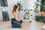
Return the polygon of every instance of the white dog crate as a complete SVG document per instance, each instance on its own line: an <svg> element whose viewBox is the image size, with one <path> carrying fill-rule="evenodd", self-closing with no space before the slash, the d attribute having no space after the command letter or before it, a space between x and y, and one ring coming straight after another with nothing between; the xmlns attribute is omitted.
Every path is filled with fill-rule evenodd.
<svg viewBox="0 0 45 30"><path fill-rule="evenodd" d="M22 17L21 15L21 17L23 20L24 21L30 21L30 10L26 9L22 11L21 12Z"/></svg>
<svg viewBox="0 0 45 30"><path fill-rule="evenodd" d="M24 21L31 21L32 19L30 18L35 18L35 13L31 10L26 9L22 11L21 9L20 14L20 19Z"/></svg>

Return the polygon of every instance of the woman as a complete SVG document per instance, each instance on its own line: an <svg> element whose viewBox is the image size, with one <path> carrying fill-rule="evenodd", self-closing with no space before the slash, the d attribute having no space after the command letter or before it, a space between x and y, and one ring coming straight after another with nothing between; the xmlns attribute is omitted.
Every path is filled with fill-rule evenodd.
<svg viewBox="0 0 45 30"><path fill-rule="evenodd" d="M15 5L13 10L12 13L14 18L12 18L10 28L12 26L14 28L21 28L22 26L21 27L22 19L21 21L18 17L19 14L17 13L20 13L19 6Z"/></svg>

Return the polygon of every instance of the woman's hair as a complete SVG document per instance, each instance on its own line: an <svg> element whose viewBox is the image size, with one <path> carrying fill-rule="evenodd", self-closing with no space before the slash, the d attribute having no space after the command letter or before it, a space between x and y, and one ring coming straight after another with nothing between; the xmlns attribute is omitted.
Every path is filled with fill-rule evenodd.
<svg viewBox="0 0 45 30"><path fill-rule="evenodd" d="M20 6L15 5L14 4L13 12L16 12L16 9Z"/></svg>

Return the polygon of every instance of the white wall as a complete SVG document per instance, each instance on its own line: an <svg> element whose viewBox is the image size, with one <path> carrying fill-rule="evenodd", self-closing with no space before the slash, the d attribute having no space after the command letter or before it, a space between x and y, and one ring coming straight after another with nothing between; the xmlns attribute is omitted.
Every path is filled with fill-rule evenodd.
<svg viewBox="0 0 45 30"><path fill-rule="evenodd" d="M25 8L30 9L34 9L33 6L34 6L34 2L36 2L36 0L21 0L21 4L23 5L23 9L27 9ZM40 0L40 1L41 1L42 0ZM39 8L40 10L40 7Z"/></svg>
<svg viewBox="0 0 45 30"><path fill-rule="evenodd" d="M17 4L18 1L21 1L19 0L7 0L8 4L8 7L4 7L0 6L0 8L4 11L8 11L9 13L10 18L12 18L12 13L13 7L16 3ZM3 19L3 18L2 17L2 19Z"/></svg>
<svg viewBox="0 0 45 30"><path fill-rule="evenodd" d="M29 9L30 9L34 10L33 6L35 5L36 0L29 0ZM34 19L35 17L35 13L36 12L32 11L31 14ZM38 8L39 12L40 10L40 5ZM39 15L38 13L37 15ZM41 1L42 0L40 0L40 1Z"/></svg>
<svg viewBox="0 0 45 30"><path fill-rule="evenodd" d="M21 4L23 5L23 9L26 9L27 8L27 9L32 9L33 10L34 8L33 7L34 6L34 2L36 2L36 0L21 0ZM9 11L9 15L10 15L10 17L12 17L12 10L13 10L13 7L15 4L17 4L17 1L20 1L20 0L7 0L8 1L8 11ZM39 9L41 8L39 7ZM34 14L34 13L33 14Z"/></svg>
<svg viewBox="0 0 45 30"><path fill-rule="evenodd" d="M16 2L21 0L7 0L8 2L8 6L9 16L12 17L12 14L13 6L18 3Z"/></svg>
<svg viewBox="0 0 45 30"><path fill-rule="evenodd" d="M36 0L29 0L29 9L35 9L33 7L35 4ZM38 10L40 10L40 6L39 5ZM40 1L41 1L42 0L40 0Z"/></svg>
<svg viewBox="0 0 45 30"><path fill-rule="evenodd" d="M21 2L23 5L23 9L27 9L26 8L30 10L31 9L32 9L31 16L32 14L33 19L35 16L35 12L33 10L34 10L33 6L35 5L36 0L21 0ZM38 8L39 12L40 10L40 5ZM40 1L41 1L42 0L40 0Z"/></svg>
<svg viewBox="0 0 45 30"><path fill-rule="evenodd" d="M13 7L16 3L17 4L18 1L21 1L21 4L23 4L23 9L26 9L27 8L28 10L29 6L29 0L7 0L8 2L8 9L10 17L12 17L12 13Z"/></svg>
<svg viewBox="0 0 45 30"><path fill-rule="evenodd" d="M25 8L29 9L33 9L34 3L36 0L21 0L21 2L22 5L23 3L23 9L27 9ZM9 11L9 16L12 17L12 13L13 7L16 3L17 4L18 1L20 1L20 0L6 0L8 1L8 7L7 8L3 8L4 11L4 9ZM40 10L40 7L39 8Z"/></svg>
<svg viewBox="0 0 45 30"><path fill-rule="evenodd" d="M29 7L29 0L21 0L21 4L23 5L23 9L28 9Z"/></svg>
<svg viewBox="0 0 45 30"><path fill-rule="evenodd" d="M12 13L13 7L16 3L17 4L18 1L20 1L20 0L6 0L8 1L8 7L1 7L0 8L4 9L2 10L5 11L9 11L9 15L11 19L12 16ZM29 9L32 9L33 11L34 2L37 0L21 0L21 2L22 5L23 3L23 9L27 9L25 8ZM35 13L33 13L33 18L35 15ZM39 8L40 10L40 7ZM1 13L0 12L0 14L1 14ZM31 14L32 16L32 13ZM2 17L2 19L3 19L3 18Z"/></svg>

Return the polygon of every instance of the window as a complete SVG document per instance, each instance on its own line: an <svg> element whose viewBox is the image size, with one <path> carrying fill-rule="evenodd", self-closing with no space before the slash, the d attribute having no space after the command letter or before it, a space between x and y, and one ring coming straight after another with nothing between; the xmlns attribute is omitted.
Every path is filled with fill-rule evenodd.
<svg viewBox="0 0 45 30"><path fill-rule="evenodd" d="M0 6L6 6L7 8L8 5L7 0L0 0Z"/></svg>

